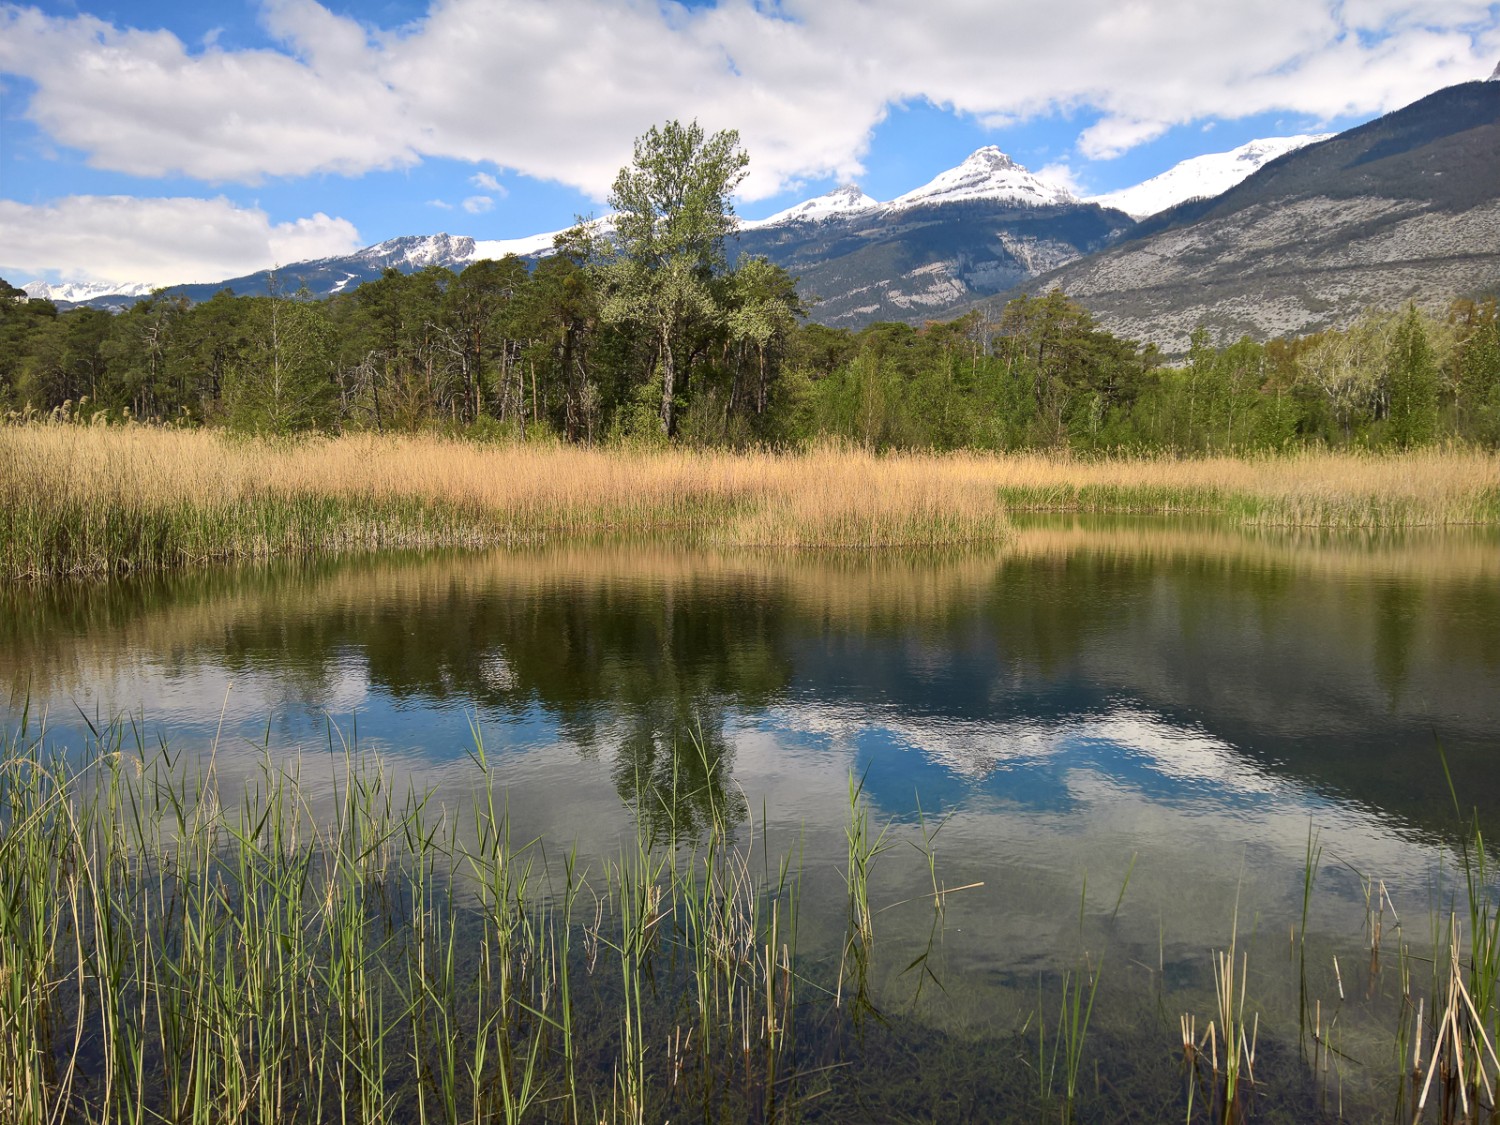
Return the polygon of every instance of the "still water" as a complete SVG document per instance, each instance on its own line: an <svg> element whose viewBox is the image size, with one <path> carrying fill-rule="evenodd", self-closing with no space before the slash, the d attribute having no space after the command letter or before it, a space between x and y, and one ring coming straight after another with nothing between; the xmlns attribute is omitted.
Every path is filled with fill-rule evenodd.
<svg viewBox="0 0 1500 1125"><path fill-rule="evenodd" d="M810 960L836 961L845 917L844 872L851 777L889 837L871 883L879 936L869 995L885 1027L921 1028L924 1042L978 1044L1012 1062L1065 974L1086 965L1102 982L1090 1049L1136 1057L1132 1074L1165 1074L1171 1103L1181 1014L1212 1012L1211 954L1235 941L1248 958L1249 1004L1261 1014L1262 1058L1326 1111L1386 1098L1399 985L1371 956L1372 896L1387 947L1431 948L1432 921L1450 903L1461 810L1492 824L1500 798L1500 541L1492 531L1360 538L1240 531L1210 522L1048 518L1025 524L1007 545L928 557L723 554L649 545L560 546L524 552L428 554L261 567L105 584L9 589L0 594L0 684L9 684L12 724L25 702L62 746L92 723L127 722L142 743L213 758L221 780L252 776L267 761L296 768L314 793L349 755L379 763L400 782L460 803L473 787L476 737L505 789L514 834L597 862L643 826L692 833L715 801L775 851L798 853L804 886L801 947ZM1315 841L1308 986L1324 1022L1339 1017L1337 1062L1320 1070L1297 1059L1299 978L1288 951L1301 926L1310 839ZM948 904L935 928L924 836L931 839Z"/></svg>

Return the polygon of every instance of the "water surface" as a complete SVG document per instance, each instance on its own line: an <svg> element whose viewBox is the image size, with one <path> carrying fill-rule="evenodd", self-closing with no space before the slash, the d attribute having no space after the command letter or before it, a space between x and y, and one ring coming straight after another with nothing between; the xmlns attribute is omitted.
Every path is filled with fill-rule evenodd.
<svg viewBox="0 0 1500 1125"><path fill-rule="evenodd" d="M476 736L505 788L515 832L600 863L639 828L692 834L715 803L804 858L803 950L811 961L835 961L845 920L843 878L851 776L895 845L880 857L872 893L882 911L871 995L879 1008L938 1034L980 1043L1024 1028L1062 972L1107 963L1095 1041L1171 1058L1179 1012L1211 1009L1210 951L1226 947L1237 926L1269 1042L1297 1042L1297 981L1288 961L1289 934L1299 925L1310 834L1322 848L1310 925L1319 953L1312 989L1344 1019L1349 1090L1375 1089L1387 1075L1395 983L1369 966L1367 892L1382 881L1417 942L1444 903L1459 829L1453 798L1487 822L1500 807L1500 541L1490 531L1358 538L1240 531L1211 522L1051 518L1026 523L1006 546L929 557L731 554L631 545L399 556L276 565L102 584L7 589L0 624L0 678L10 684L13 722L25 699L61 745L90 723L132 722L142 742L212 758L229 784L271 762L296 765L313 792L335 776L346 752L382 763L400 780L460 805L474 785ZM938 876L954 893L934 937L929 868L916 845L937 826ZM918 990L911 951L927 948L943 989Z"/></svg>

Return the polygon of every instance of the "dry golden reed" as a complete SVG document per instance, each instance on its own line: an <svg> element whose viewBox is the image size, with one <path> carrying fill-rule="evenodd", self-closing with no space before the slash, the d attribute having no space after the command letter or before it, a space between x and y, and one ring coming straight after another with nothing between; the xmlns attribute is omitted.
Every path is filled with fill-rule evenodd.
<svg viewBox="0 0 1500 1125"><path fill-rule="evenodd" d="M1084 461L1041 455L876 455L828 446L803 453L749 453L581 448L550 444L483 445L434 437L361 435L280 443L240 439L209 431L33 425L0 428L0 574L16 577L163 568L216 559L413 546L513 544L562 537L648 534L725 547L830 548L927 547L1004 538L1010 511L1212 512L1257 525L1359 528L1465 525L1500 522L1500 459L1470 451L1432 451L1393 457L1320 453L1253 460L1227 458Z"/></svg>

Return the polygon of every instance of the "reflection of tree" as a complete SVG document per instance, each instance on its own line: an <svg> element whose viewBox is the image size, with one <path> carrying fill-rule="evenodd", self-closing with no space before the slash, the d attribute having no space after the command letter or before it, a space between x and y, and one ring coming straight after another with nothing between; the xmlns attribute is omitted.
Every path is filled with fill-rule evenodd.
<svg viewBox="0 0 1500 1125"><path fill-rule="evenodd" d="M1480 804L1495 808L1492 757L1500 650L1494 535L1401 543L1284 544L1274 538L1153 533L1150 521L1124 521L1117 531L1072 524L1020 542L1008 557L947 570L905 560L773 559L614 550L358 559L0 592L0 684L51 701L139 665L190 681L200 668L252 675L313 713L332 705L344 678L367 680L374 696L419 709L432 702L534 724L538 713L586 755L604 757L621 794L657 835L700 828L715 801L734 812L733 756L725 725L777 702L791 688L809 703L940 720L948 725L1011 718L1042 722L1124 705L1199 726L1269 771L1446 828L1452 800L1432 761L1434 715L1452 768ZM1369 706L1372 680L1394 707Z"/></svg>
<svg viewBox="0 0 1500 1125"><path fill-rule="evenodd" d="M617 755L613 774L620 791L652 832L690 834L705 826L715 806L732 821L744 813L730 776L732 754L723 730L726 707L763 708L790 678L790 659L781 651L792 624L786 597L776 591L689 582L567 582L495 586L458 582L412 582L398 597L341 602L303 612L244 617L225 635L230 662L243 667L262 657L296 669L332 671L342 653L360 652L372 683L395 699L454 699L520 715L537 706L555 718L567 737L588 756L612 745Z"/></svg>
<svg viewBox="0 0 1500 1125"><path fill-rule="evenodd" d="M715 821L731 826L745 816L745 799L729 777L733 751L724 735L724 715L718 708L701 707L689 715L681 709L692 700L663 701L660 714L635 714L623 739L613 772L616 788L636 812L637 820L653 843L701 838Z"/></svg>
<svg viewBox="0 0 1500 1125"><path fill-rule="evenodd" d="M1379 583L1373 605L1375 630L1373 660L1376 676L1387 696L1389 709L1393 715L1398 711L1407 679L1422 605L1422 592L1414 583L1392 580Z"/></svg>

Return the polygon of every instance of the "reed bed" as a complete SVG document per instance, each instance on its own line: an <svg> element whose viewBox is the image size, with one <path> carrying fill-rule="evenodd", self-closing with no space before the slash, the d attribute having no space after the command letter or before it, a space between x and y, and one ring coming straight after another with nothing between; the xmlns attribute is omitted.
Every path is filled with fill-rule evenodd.
<svg viewBox="0 0 1500 1125"><path fill-rule="evenodd" d="M1016 459L1000 488L1010 510L1181 514L1200 513L1230 517L1249 526L1362 530L1465 526L1500 523L1500 455L1465 449L1431 449L1395 455L1383 454L1306 452L1264 457L1152 458L1082 462L1029 457Z"/></svg>
<svg viewBox="0 0 1500 1125"><path fill-rule="evenodd" d="M1148 998L1158 1013L1112 1050L1182 1059L1175 1096L1170 1068L1148 1067L1124 1093L1099 1081L1128 1074L1091 1019L1102 986L1116 994L1134 971L1082 953L1076 970L1038 975L1034 1052L1024 1027L992 1041L946 1041L886 1008L871 981L877 919L895 905L934 919L927 949L906 966L918 993L954 998L931 964L941 946L946 899L981 884L948 889L940 879L933 847L941 822L912 833L875 823L860 782L848 783L847 921L840 955L831 961L798 949L803 890L797 847L772 850L753 822L737 827L719 806L694 836L625 837L614 856L545 855L539 845L512 839L504 799L480 738L471 753L477 781L464 803L442 804L430 793L397 790L379 767L350 751L329 807L314 807L296 772L266 762L249 784L220 787L213 754L190 765L165 746L149 752L106 729L72 755L47 750L23 719L0 749L0 1121L103 1124L273 1122L570 1122L854 1120L897 1111L881 1098L911 1098L901 1078L881 1073L880 1052L915 1052L903 1065L956 1069L984 1098L975 1112L1030 1120L1253 1121L1264 1107L1274 1119L1336 1120L1344 1113L1308 1101L1310 1088L1358 1065L1380 1072L1383 1052L1363 1042L1356 1062L1337 1029L1345 982L1310 981L1303 955L1320 853L1310 835L1301 934L1286 965L1300 979L1304 1038L1260 1016L1269 967L1238 947L1238 916L1229 920L1227 948L1210 956L1212 989L1203 1010L1188 995L1159 993ZM1431 944L1413 942L1392 912L1388 925L1384 884L1371 896L1368 984L1396 985L1389 1082L1394 1099L1378 1110L1397 1122L1493 1122L1500 1058L1500 928L1493 872L1476 829L1461 852L1457 900L1433 914ZM899 843L919 851L932 890L913 901L875 906L877 859ZM938 1089L931 1103L902 1111L925 1117L977 1094ZM999 1051L1012 1066L975 1077L975 1062ZM1377 1111L1367 1095L1347 1119L1370 1120Z"/></svg>
<svg viewBox="0 0 1500 1125"><path fill-rule="evenodd" d="M316 816L296 775L269 767L231 800L220 792L212 762L190 771L164 747L147 755L113 727L73 757L45 752L24 724L0 751L0 1121L112 1125L307 1122L640 1122L684 1118L731 1121L790 1119L801 1090L792 1063L796 1029L808 1006L800 997L796 932L798 877L789 856L772 868L755 860L760 841L717 817L696 839L633 839L592 875L575 854L550 863L536 845L514 842L480 741L472 755L482 780L468 808L437 807L427 793L394 793L384 772L350 759L330 814Z"/></svg>
<svg viewBox="0 0 1500 1125"><path fill-rule="evenodd" d="M790 454L582 448L550 444L482 445L434 437L359 435L274 444L202 430L32 425L0 428L0 573L8 579L168 568L212 560L419 546L518 544L559 537L650 536L732 548L924 548L1005 538L1011 511L1203 512L1255 525L1359 529L1500 523L1500 458L1463 449L1392 456L1309 453L1253 460L1229 458L1084 461L1038 455L999 457L971 454L874 456L859 450L827 447Z"/></svg>

